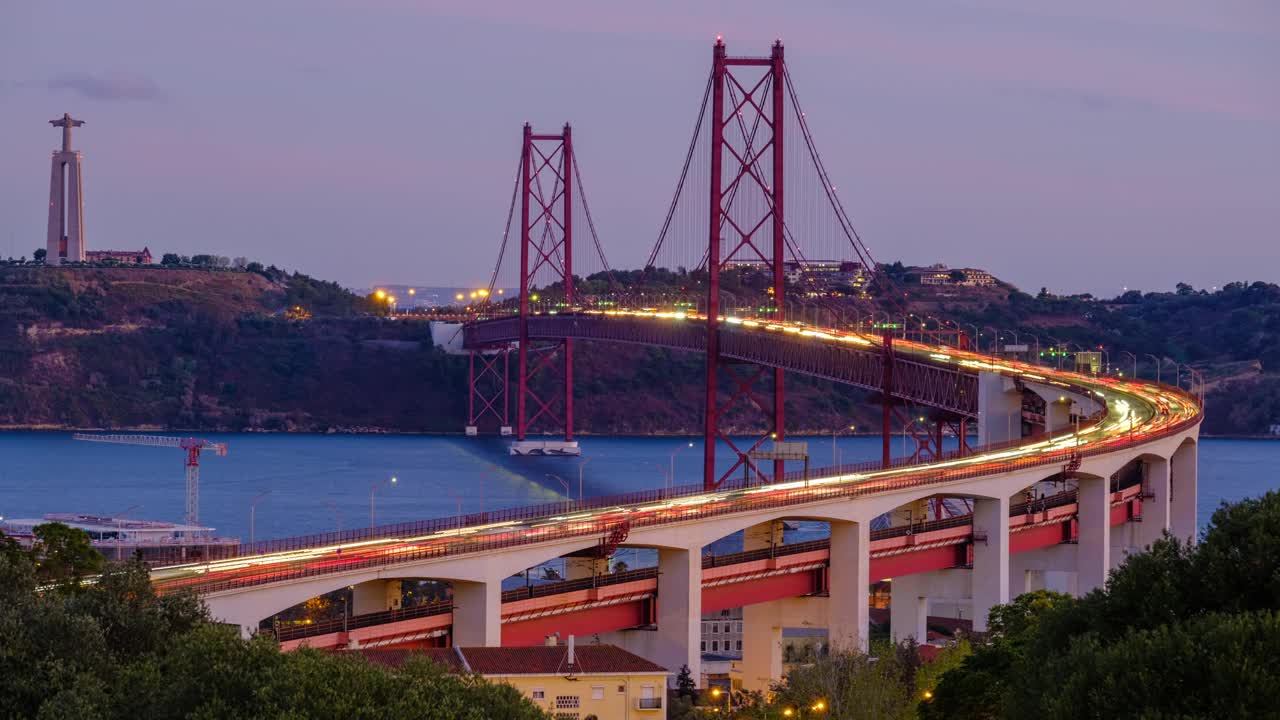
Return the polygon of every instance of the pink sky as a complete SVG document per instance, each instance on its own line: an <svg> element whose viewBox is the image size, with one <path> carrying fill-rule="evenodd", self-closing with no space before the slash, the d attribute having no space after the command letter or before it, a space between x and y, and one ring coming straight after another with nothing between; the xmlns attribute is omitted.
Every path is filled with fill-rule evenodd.
<svg viewBox="0 0 1280 720"><path fill-rule="evenodd" d="M0 255L27 255L42 241L49 152L59 140L46 121L66 111L88 121L76 136L84 156L89 247L149 245L156 252L240 254L361 287L381 281L470 286L486 279L499 241L523 121L551 128L571 120L595 217L613 265L640 264L662 223L705 81L712 38L721 32L733 53L760 54L779 36L823 155L844 200L879 259L986 267L1024 287L1112 294L1123 286L1162 289L1181 280L1208 287L1235 280L1280 280L1280 132L1280 5L1271 2L1083 1L1060 7L1002 0L954 2L776 3L753 2L545 3L384 0L273 0L205 4L49 0L5 5L0 22Z"/></svg>

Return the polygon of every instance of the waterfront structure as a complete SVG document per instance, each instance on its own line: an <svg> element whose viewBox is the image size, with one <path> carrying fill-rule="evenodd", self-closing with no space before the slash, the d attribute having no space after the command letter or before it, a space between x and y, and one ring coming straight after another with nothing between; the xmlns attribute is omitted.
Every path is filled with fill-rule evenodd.
<svg viewBox="0 0 1280 720"><path fill-rule="evenodd" d="M146 562L171 562L233 555L240 543L238 538L216 537L213 527L129 518L118 516L101 516L83 513L49 513L40 518L10 518L0 522L4 534L27 546L34 541L34 527L49 523L59 523L86 532L93 547L105 557L120 560L136 557Z"/></svg>
<svg viewBox="0 0 1280 720"><path fill-rule="evenodd" d="M114 261L120 264L148 265L153 263L153 257L148 248L144 246L142 250L92 250L84 252L86 261L93 262Z"/></svg>
<svg viewBox="0 0 1280 720"><path fill-rule="evenodd" d="M65 262L83 262L86 258L81 152L72 149L72 129L84 125L84 121L73 118L65 112L61 118L49 121L52 126L62 128L62 148L53 152L51 167L50 192L46 254L46 264L56 265Z"/></svg>
<svg viewBox="0 0 1280 720"><path fill-rule="evenodd" d="M590 716L623 720L638 718L657 720L666 717L666 689L670 673L667 669L616 646L597 644L576 645L572 635L566 644L559 644L553 636L547 645L524 647L465 647L398 650L365 649L360 651L369 661L395 668L417 654L455 672L477 673L490 681L511 685L534 704L558 719L576 720Z"/></svg>

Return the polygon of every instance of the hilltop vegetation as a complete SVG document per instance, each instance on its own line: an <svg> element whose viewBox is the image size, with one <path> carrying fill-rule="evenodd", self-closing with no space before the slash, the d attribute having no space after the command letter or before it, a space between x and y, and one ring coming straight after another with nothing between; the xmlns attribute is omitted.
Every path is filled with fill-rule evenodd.
<svg viewBox="0 0 1280 720"><path fill-rule="evenodd" d="M433 348L425 321L411 318L387 321L385 303L355 295L334 283L251 263L244 269L172 266L102 268L0 267L0 427L70 427L325 431L335 429L376 429L413 432L459 432L465 423L466 361ZM978 327L987 348L994 328L1007 340L1016 329L1020 340L1107 347L1112 365L1131 373L1133 364L1123 351L1138 355L1140 376L1155 376L1153 355L1163 358L1163 378L1172 379L1176 362L1191 363L1207 375L1209 395L1206 433L1261 434L1280 421L1280 286L1264 283L1234 283L1212 293L1181 286L1170 293L1130 293L1111 300L1023 293L1011 287L904 286L903 309L921 318L935 316ZM702 424L702 357L663 349L618 345L597 353L586 343L575 359L578 427L598 433L698 433ZM789 432L827 433L851 425L867 430L878 427L877 411L859 391L800 376L788 376ZM616 281L635 287L633 301L695 302L705 291L705 277L698 272L614 271ZM849 298L789 301L788 313L809 316L834 308L852 322L859 305ZM763 286L750 272L733 272L727 286L741 305L764 301ZM759 430L759 416L741 403L726 418L742 431ZM583 278L579 291L604 295L613 286L606 275ZM553 396L555 380L547 377L542 391Z"/></svg>

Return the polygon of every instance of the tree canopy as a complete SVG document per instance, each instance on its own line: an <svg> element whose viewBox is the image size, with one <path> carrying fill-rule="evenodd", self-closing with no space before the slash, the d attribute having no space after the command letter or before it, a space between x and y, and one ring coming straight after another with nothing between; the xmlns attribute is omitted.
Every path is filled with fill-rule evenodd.
<svg viewBox="0 0 1280 720"><path fill-rule="evenodd" d="M489 683L477 676L452 674L422 659L413 659L394 671L371 664L356 654L333 654L304 650L284 654L270 638L241 639L237 629L210 622L201 603L191 595L155 595L145 567L136 563L108 566L94 583L79 586L69 581L51 586L40 577L41 567L65 579L101 562L84 564L83 546L72 528L41 526L36 548L28 551L0 533L0 717L20 719L126 719L315 718L434 719L541 718L546 716L511 686Z"/></svg>

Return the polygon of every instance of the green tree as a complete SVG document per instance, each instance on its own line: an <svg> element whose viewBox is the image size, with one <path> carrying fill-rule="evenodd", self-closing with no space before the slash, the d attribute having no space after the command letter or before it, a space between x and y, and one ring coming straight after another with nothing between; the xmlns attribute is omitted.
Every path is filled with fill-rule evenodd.
<svg viewBox="0 0 1280 720"><path fill-rule="evenodd" d="M103 557L92 545L89 537L84 531L72 528L62 523L53 522L38 525L33 528L34 541L32 551L38 578L43 582L62 581L74 581L99 570L103 563Z"/></svg>
<svg viewBox="0 0 1280 720"><path fill-rule="evenodd" d="M47 250L44 248L37 248L33 253L33 260L38 263L42 263L46 261L47 255Z"/></svg>
<svg viewBox="0 0 1280 720"><path fill-rule="evenodd" d="M676 679L676 694L681 697L687 698L693 700L697 695L696 682L692 676L690 668L686 663L680 669Z"/></svg>

